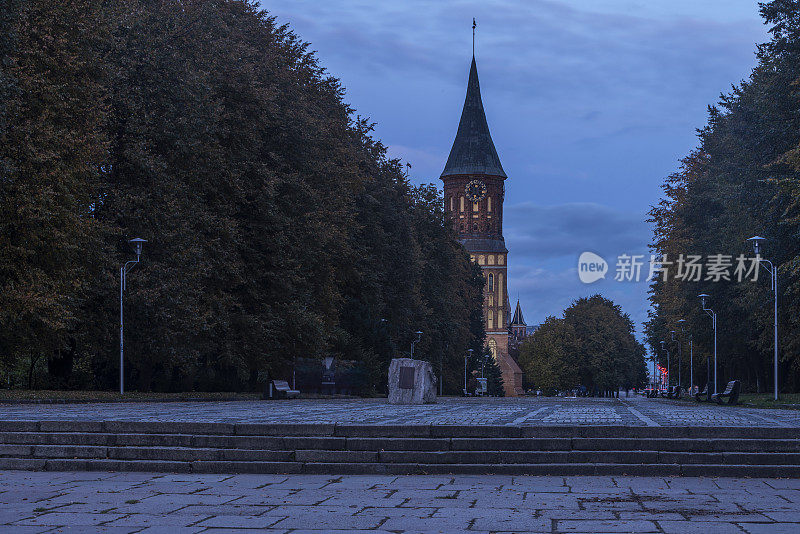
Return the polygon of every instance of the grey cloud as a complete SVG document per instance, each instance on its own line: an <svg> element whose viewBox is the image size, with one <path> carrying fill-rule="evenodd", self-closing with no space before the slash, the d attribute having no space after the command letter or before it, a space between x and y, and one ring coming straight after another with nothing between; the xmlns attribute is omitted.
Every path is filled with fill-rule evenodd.
<svg viewBox="0 0 800 534"><path fill-rule="evenodd" d="M637 337L642 338L642 330L641 323L647 319L647 286L646 282L630 283L615 282L613 278L588 285L580 283L575 267L557 270L539 269L522 267L516 268L510 263L509 282L509 298L513 307L519 297L527 322L532 325L540 323L548 316L560 316L565 308L569 306L575 299L599 293L620 305L625 313L629 314L637 327Z"/></svg>
<svg viewBox="0 0 800 534"><path fill-rule="evenodd" d="M504 213L504 227L507 245L512 255L526 260L545 261L560 258L576 258L584 251L593 251L605 257L625 253L642 252L646 250L650 234L649 226L644 222L644 214L636 212L623 212L603 205L591 203L573 203L554 206L543 206L528 202L506 205Z"/></svg>
<svg viewBox="0 0 800 534"><path fill-rule="evenodd" d="M351 2L315 2L293 0L290 4L276 1L264 5L300 30L315 35L314 45L326 57L338 56L370 70L426 72L459 88L463 86L469 50L469 21L474 14L479 20L478 47L479 67L492 79L504 81L498 89L535 97L561 98L575 93L616 99L632 96L618 91L623 87L657 100L661 95L696 91L698 80L708 79L709 73L726 71L726 64L740 61L743 55L752 58L753 38L763 31L756 20L718 22L712 19L649 17L596 12L589 8L571 7L561 2L541 1L448 3L445 8L432 2L372 3L368 6Z"/></svg>

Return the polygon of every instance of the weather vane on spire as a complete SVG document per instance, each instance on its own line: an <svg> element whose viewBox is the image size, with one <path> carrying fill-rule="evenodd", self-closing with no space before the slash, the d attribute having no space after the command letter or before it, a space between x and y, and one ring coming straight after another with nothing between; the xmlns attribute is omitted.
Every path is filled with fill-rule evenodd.
<svg viewBox="0 0 800 534"><path fill-rule="evenodd" d="M473 20L472 28L473 32L472 46L473 58L475 54L475 37L476 21L474 17L473 19Z"/></svg>

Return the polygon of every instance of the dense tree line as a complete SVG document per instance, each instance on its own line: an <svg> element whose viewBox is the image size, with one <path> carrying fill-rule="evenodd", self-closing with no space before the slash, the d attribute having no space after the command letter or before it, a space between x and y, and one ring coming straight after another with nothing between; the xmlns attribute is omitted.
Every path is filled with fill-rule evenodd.
<svg viewBox="0 0 800 534"><path fill-rule="evenodd" d="M530 386L548 393L557 390L570 390L578 386L585 386L589 395L643 386L648 379L644 360L645 348L634 336L634 322L615 303L599 295L589 297L577 299L564 312L562 317L548 317L531 336L525 339L519 349L519 363Z"/></svg>
<svg viewBox="0 0 800 534"><path fill-rule="evenodd" d="M696 385L706 383L708 358L713 358L713 333L711 320L700 308L699 293L712 295L708 305L718 313L718 338L719 388L728 380L740 379L748 390L772 390L773 323L772 296L768 272L761 268L757 282L751 276L740 282L733 274L738 254L754 255L746 239L757 234L768 238L761 255L778 265L780 372L781 388L785 391L800 390L800 202L800 39L800 3L796 0L777 0L760 4L761 15L770 28L771 40L757 47L757 64L748 80L741 82L709 109L708 123L699 133L699 146L683 160L680 169L664 181L664 199L650 211L654 230L653 251L673 263L682 255L699 255L705 260L716 253L733 257L731 280L707 280L704 272L701 280L658 277L650 289L653 311L646 327L647 338L662 365L666 365L666 350L676 353L681 340L685 356L691 339L694 349ZM683 377L688 377L688 358L683 357ZM680 335L679 319L685 319L684 335ZM672 266L671 276L677 274L677 265ZM672 343L672 330L678 334Z"/></svg>
<svg viewBox="0 0 800 534"><path fill-rule="evenodd" d="M416 330L424 331L414 355L430 359L445 372L446 390L459 391L464 351L483 345L481 310L483 280L445 221L442 199L433 186L413 187L404 175L401 163L387 158L385 147L371 136L371 125L345 103L343 86L320 66L307 44L250 0L191 0L96 2L89 0L1 0L0 13L0 372L17 386L111 388L117 383L119 267L133 256L127 241L135 236L147 239L142 260L130 273L126 293L126 374L129 387L145 390L228 390L258 387L259 376L286 377L293 358L332 356L363 361L380 390L390 358L406 352Z"/></svg>

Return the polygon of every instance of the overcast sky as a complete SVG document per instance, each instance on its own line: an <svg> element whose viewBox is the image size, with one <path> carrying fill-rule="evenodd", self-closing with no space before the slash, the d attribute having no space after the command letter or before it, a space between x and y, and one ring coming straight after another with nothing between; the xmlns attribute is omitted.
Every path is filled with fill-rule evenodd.
<svg viewBox="0 0 800 534"><path fill-rule="evenodd" d="M261 5L312 45L322 63L347 89L346 102L376 123L376 136L388 146L391 155L409 162L414 183L437 183L456 132L465 93L471 54L471 21L477 19L476 56L484 106L494 142L506 173L505 238L509 253L509 293L512 309L519 296L528 324L537 324L549 315L558 315L575 298L599 292L616 301L636 322L639 333L647 311L646 284L603 280L587 286L579 282L576 269L579 253L591 250L607 259L613 270L618 254L646 254L652 232L644 221L649 207L659 201L661 180L677 168L678 160L696 146L696 130L705 124L707 107L733 84L747 77L755 63L755 45L768 39L754 0L554 0L455 1L262 0Z"/></svg>

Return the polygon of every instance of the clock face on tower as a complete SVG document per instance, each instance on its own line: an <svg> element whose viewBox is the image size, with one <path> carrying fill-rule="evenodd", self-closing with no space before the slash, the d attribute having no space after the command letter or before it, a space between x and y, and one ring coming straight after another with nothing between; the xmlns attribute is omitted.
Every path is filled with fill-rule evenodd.
<svg viewBox="0 0 800 534"><path fill-rule="evenodd" d="M472 180L466 185L465 190L466 197L473 202L477 202L483 199L486 195L487 190L486 186L484 182L480 180Z"/></svg>

